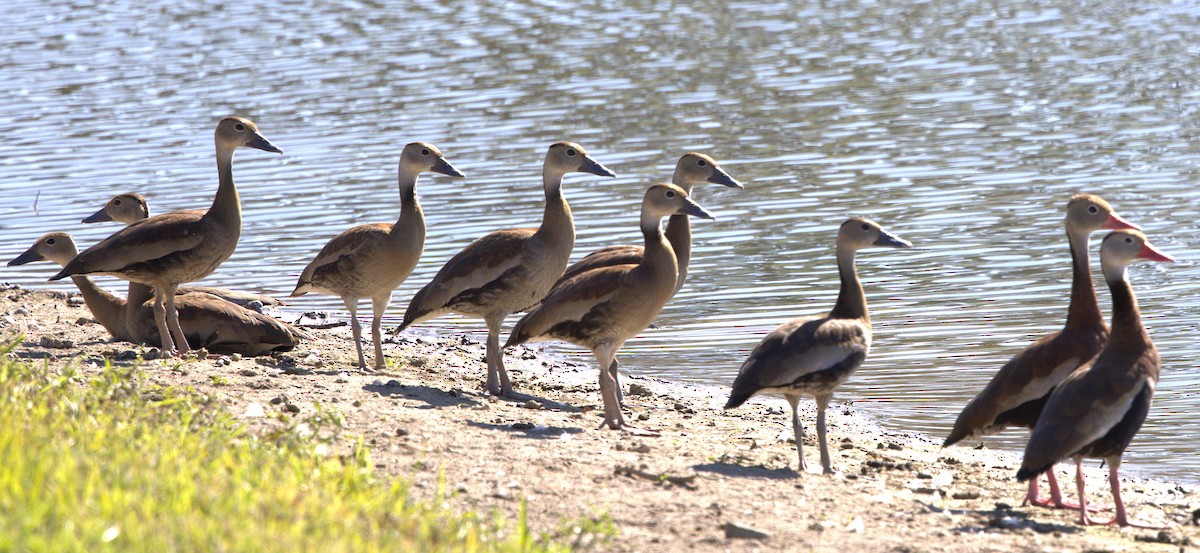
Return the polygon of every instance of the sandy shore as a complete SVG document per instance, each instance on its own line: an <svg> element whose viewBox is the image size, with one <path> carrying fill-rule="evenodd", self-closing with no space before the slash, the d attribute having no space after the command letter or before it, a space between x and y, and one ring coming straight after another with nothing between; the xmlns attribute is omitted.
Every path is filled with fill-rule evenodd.
<svg viewBox="0 0 1200 553"><path fill-rule="evenodd" d="M396 365L387 374L367 375L353 369L356 354L346 326L312 331L317 338L292 352L265 358L212 357L204 360L155 360L142 362L156 383L194 387L242 415L252 429L265 429L316 414L319 407L344 416L343 430L332 437L330 455L350 449L362 437L380 473L410 481L418 497L434 498L443 477L450 504L515 516L523 499L533 529L556 530L566 521L607 514L619 535L597 549L619 551L827 550L831 551L1191 551L1200 540L1200 495L1196 486L1129 478L1122 485L1133 518L1169 527L1164 531L1076 526L1076 513L1020 506L1025 487L1013 479L1020 459L993 451L964 448L943 449L930 437L888 430L840 405L829 411L829 430L836 475L799 474L784 400L760 397L733 412L722 409L728 390L631 377L623 378L634 422L663 432L659 438L635 438L597 427L601 417L596 367L547 357L534 348L509 350L508 365L518 390L536 397L529 401L504 401L482 394L483 345L461 336L439 337L407 333L385 343L385 353ZM23 333L26 341L11 355L57 367L71 362L89 371L98 370L108 357L121 366L134 364L143 348L111 341L76 296L12 288L4 290L0 333L6 340ZM1088 463L1089 493L1094 504L1111 504L1103 468ZM819 469L814 431L804 442L810 470ZM1057 470L1070 498L1076 495L1067 464ZM806 401L806 426L814 420L812 401Z"/></svg>

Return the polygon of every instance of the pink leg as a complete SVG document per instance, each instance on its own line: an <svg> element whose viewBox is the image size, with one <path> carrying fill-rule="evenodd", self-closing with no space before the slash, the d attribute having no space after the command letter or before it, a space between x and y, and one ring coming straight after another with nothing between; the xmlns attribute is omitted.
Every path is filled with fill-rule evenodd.
<svg viewBox="0 0 1200 553"><path fill-rule="evenodd" d="M1089 518L1086 503L1085 479L1082 467L1082 457L1076 457L1076 476L1077 488L1080 500L1079 510L1080 514L1079 524L1086 526L1096 523Z"/></svg>
<svg viewBox="0 0 1200 553"><path fill-rule="evenodd" d="M1115 518L1106 524L1117 524L1121 526L1130 526L1147 529L1165 529L1168 527L1162 526L1154 526L1138 523L1130 522L1127 517L1126 511L1120 493L1120 485L1118 472L1120 462L1119 458L1113 459L1111 458L1107 460L1109 465L1109 477L1110 487L1114 500Z"/></svg>

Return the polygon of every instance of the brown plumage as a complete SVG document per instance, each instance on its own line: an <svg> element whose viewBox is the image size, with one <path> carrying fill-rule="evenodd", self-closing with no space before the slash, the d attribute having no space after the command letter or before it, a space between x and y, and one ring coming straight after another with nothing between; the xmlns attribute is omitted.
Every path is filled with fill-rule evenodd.
<svg viewBox="0 0 1200 553"><path fill-rule="evenodd" d="M122 193L112 197L103 208L82 220L83 223L120 222L127 225L148 218L150 214L147 201L140 193ZM177 297L192 293L203 293L219 297L243 307L259 310L263 306L273 306L284 305L283 301L265 295L206 286L178 286L176 293ZM132 281L129 287L145 286Z"/></svg>
<svg viewBox="0 0 1200 553"><path fill-rule="evenodd" d="M1033 428L1051 391L1069 375L1101 351L1109 333L1099 308L1089 266L1088 244L1090 233L1103 229L1131 229L1137 227L1118 216L1110 205L1100 197L1088 194L1076 194L1067 203L1065 226L1072 259L1073 277L1066 323L1061 331L1045 336L1023 350L1001 367L986 387L961 412L944 444L948 446L970 437L997 431L1012 426ZM1064 502L1053 471L1047 471L1052 499L1040 500L1036 478L1029 483L1025 501L1039 506L1076 507Z"/></svg>
<svg viewBox="0 0 1200 553"><path fill-rule="evenodd" d="M273 351L291 350L306 334L292 326L214 296L197 292L178 297L176 303L180 320L187 328L186 338L191 346L202 347L216 353L238 353L249 356L265 355ZM137 343L157 343L159 336L151 299L152 289L144 285L131 285L129 300L119 298L99 288L86 276L73 275L72 279L79 288L89 309L98 322L116 339ZM49 261L65 265L78 254L73 237L65 233L50 233L42 237L25 252L10 262L10 266L39 261Z"/></svg>
<svg viewBox="0 0 1200 553"><path fill-rule="evenodd" d="M361 326L357 318L359 298L371 298L373 314L371 331L375 355L375 371L386 367L382 350L381 319L391 299L392 292L411 274L422 254L426 232L424 216L415 190L420 173L429 171L456 177L465 177L446 160L440 150L428 143L414 142L405 146L400 155L398 181L401 208L397 223L380 223L356 226L341 233L329 241L303 271L291 296L296 297L311 291L340 296L350 313L353 337L357 348L359 369L368 371L362 345Z"/></svg>
<svg viewBox="0 0 1200 553"><path fill-rule="evenodd" d="M735 408L758 393L782 393L792 407L792 421L799 460L799 473L807 470L802 450L803 428L798 415L798 401L805 395L814 396L817 406L817 426L822 468L826 474L833 473L826 437L825 413L835 389L859 367L868 355L872 338L871 323L864 292L856 271L855 254L860 249L873 246L911 247L910 243L892 235L873 222L863 218L852 218L841 225L837 238L836 251L841 290L834 307L827 316L795 319L778 327L755 348L739 370L726 409Z"/></svg>
<svg viewBox="0 0 1200 553"><path fill-rule="evenodd" d="M513 397L514 393L504 365L498 337L502 323L509 314L525 309L541 300L564 270L574 244L575 235L572 215L562 191L562 178L566 173L581 172L612 177L613 173L590 157L580 145L569 142L558 142L549 147L543 166L543 183L546 205L541 226L536 229L529 228L495 231L473 242L448 261L429 283L416 294L409 304L398 332L418 322L452 312L485 319L488 329L487 354L488 374L486 388L492 394Z"/></svg>
<svg viewBox="0 0 1200 553"><path fill-rule="evenodd" d="M237 147L249 147L277 153L282 152L260 134L254 123L246 119L232 117L221 120L214 134L219 180L218 189L210 209L173 212L149 218L128 226L82 252L49 280L57 280L71 275L105 274L153 286L156 292L154 313L164 351L175 354L177 345L186 352L188 345L174 305L176 288L182 283L197 280L210 274L235 250L241 231L241 205L232 174L232 158Z"/></svg>
<svg viewBox="0 0 1200 553"><path fill-rule="evenodd" d="M1137 301L1126 275L1126 266L1137 258L1167 263L1174 260L1155 249L1139 231L1122 230L1111 233L1102 241L1100 257L1103 274L1113 296L1112 330L1106 344L1096 357L1060 383L1047 401L1028 442L1017 478L1023 482L1051 469L1057 461L1070 457L1075 458L1081 525L1094 524L1087 511L1082 460L1086 457L1104 459L1109 467L1109 481L1115 504L1115 518L1110 523L1139 526L1129 521L1120 495L1119 470L1122 455L1143 423L1149 410L1160 369L1158 352L1142 324Z"/></svg>
<svg viewBox="0 0 1200 553"><path fill-rule="evenodd" d="M678 275L677 260L661 229L661 218L671 215L686 215L712 218L711 214L690 200L685 190L673 184L658 184L648 190L642 203L640 225L646 244L640 264L602 267L581 274L557 286L545 297L540 306L526 314L514 328L504 348L533 340L554 339L568 341L590 349L597 359L600 369L600 385L605 411L604 424L614 429L654 435L625 424L617 398L616 383L608 369L622 344L648 327L674 293Z"/></svg>

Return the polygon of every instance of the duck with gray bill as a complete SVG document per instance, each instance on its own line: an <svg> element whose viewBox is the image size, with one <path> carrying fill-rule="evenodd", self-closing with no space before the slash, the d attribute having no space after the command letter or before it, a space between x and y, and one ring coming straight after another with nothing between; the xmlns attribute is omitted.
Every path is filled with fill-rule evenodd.
<svg viewBox="0 0 1200 553"><path fill-rule="evenodd" d="M241 204L232 173L232 162L236 148L246 147L277 153L283 152L260 134L256 125L246 118L230 117L220 121L214 134L219 181L218 189L210 209L173 212L148 218L128 226L82 252L49 280L56 280L75 275L105 274L153 286L156 294L154 312L163 351L174 355L189 348L175 308L175 292L180 284L209 276L236 248L241 232Z"/></svg>
<svg viewBox="0 0 1200 553"><path fill-rule="evenodd" d="M419 175L426 171L459 178L466 177L448 161L436 146L423 142L413 142L405 146L401 152L398 170L398 184L400 200L400 212L396 223L380 223L355 226L332 238L303 270L291 295L296 298L309 292L329 294L341 297L350 314L353 338L357 349L359 370L369 372L363 350L361 326L357 317L359 298L371 298L373 313L371 330L375 356L374 371L385 369L385 361L382 349L381 320L390 302L393 291L409 277L422 255L426 233L424 214L419 202L416 187Z"/></svg>
<svg viewBox="0 0 1200 553"><path fill-rule="evenodd" d="M678 276L678 262L669 242L664 237L660 222L666 216L685 215L713 219L712 214L691 200L685 190L673 184L659 184L648 188L641 207L640 228L645 240L644 252L639 264L601 267L580 274L558 285L545 297L540 306L526 314L515 326L504 348L535 340L564 340L590 349L597 360L600 371L599 383L604 406L604 420L601 426L653 437L657 432L637 428L626 423L618 399L615 380L609 370L617 352L626 341L646 329L674 294Z"/></svg>
<svg viewBox="0 0 1200 553"><path fill-rule="evenodd" d="M86 224L105 222L119 222L127 225L150 217L148 203L143 195L136 193L123 193L113 196L101 209L81 221ZM193 293L203 293L216 296L241 306L258 311L263 306L275 306L284 305L283 301L266 295L207 286L178 286L176 293L176 298ZM130 287L143 285L131 282Z"/></svg>
<svg viewBox="0 0 1200 553"><path fill-rule="evenodd" d="M869 352L872 336L871 321L864 292L856 270L855 255L858 250L870 247L910 248L912 244L889 233L872 220L854 217L842 224L837 235L836 252L840 289L834 308L825 316L794 319L778 327L757 346L739 369L726 409L738 407L754 395L762 393L780 393L788 400L792 411L792 424L799 461L798 473L803 474L807 469L802 449L803 427L798 414L799 400L805 395L814 396L817 407L817 427L822 469L827 474L834 473L827 445L825 414L834 392L863 363Z"/></svg>
<svg viewBox="0 0 1200 553"><path fill-rule="evenodd" d="M486 354L488 373L485 388L491 395L518 398L505 369L499 339L501 325L507 316L534 305L546 295L567 265L575 240L574 220L562 190L563 175L579 172L609 177L616 175L595 160L578 143L559 142L550 146L543 161L542 184L546 202L541 227L510 229L495 231L473 242L449 260L434 277L412 298L397 333L414 324L451 312L484 319L488 330Z"/></svg>

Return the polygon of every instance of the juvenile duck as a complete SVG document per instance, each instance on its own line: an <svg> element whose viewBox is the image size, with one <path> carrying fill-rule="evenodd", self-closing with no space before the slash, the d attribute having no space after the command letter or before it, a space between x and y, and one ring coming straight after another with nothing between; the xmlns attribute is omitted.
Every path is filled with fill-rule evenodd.
<svg viewBox="0 0 1200 553"><path fill-rule="evenodd" d="M119 222L127 225L148 218L150 214L147 200L139 193L122 193L114 196L98 211L82 220L82 223ZM176 292L177 297L191 293L204 293L216 296L241 306L254 309L256 305L267 306L285 305L283 301L265 295L205 286L179 286ZM145 286L131 281L130 286Z"/></svg>
<svg viewBox="0 0 1200 553"><path fill-rule="evenodd" d="M210 209L173 212L148 218L128 226L79 254L49 280L55 280L74 275L105 274L153 286L156 294L154 311L163 351L177 355L176 345L184 352L189 347L175 307L175 293L179 284L205 278L234 252L241 232L241 205L232 174L232 159L236 148L247 147L278 153L283 152L261 135L253 122L239 117L229 117L219 123L214 134L219 182L218 189Z"/></svg>
<svg viewBox="0 0 1200 553"><path fill-rule="evenodd" d="M639 264L601 267L583 273L557 286L545 297L540 306L526 314L514 328L504 348L534 340L563 340L591 349L599 364L601 392L605 411L603 426L643 435L657 435L657 432L639 429L625 423L618 400L615 380L609 370L616 353L625 342L647 328L674 294L678 276L677 260L661 229L662 217L681 214L713 219L711 214L691 200L685 190L673 184L658 184L649 188L642 203L640 225L645 241L645 248Z"/></svg>
<svg viewBox="0 0 1200 553"><path fill-rule="evenodd" d="M298 329L264 314L247 309L217 297L197 292L178 297L176 303L181 321L188 327L186 338L191 344L218 353L255 356L293 349L307 335ZM156 343L158 336L151 300L152 290L148 286L132 283L130 299L122 299L99 288L86 276L73 275L72 279L81 291L87 306L95 318L114 338L135 343ZM66 233L50 233L42 237L24 253L9 262L9 267L39 261L50 261L66 266L78 253L73 237Z"/></svg>
<svg viewBox="0 0 1200 553"><path fill-rule="evenodd" d="M827 316L798 318L782 325L768 335L751 353L739 370L726 409L736 408L754 395L761 393L782 393L792 408L792 423L799 460L799 474L807 469L802 450L803 427L798 414L798 401L805 395L814 396L817 407L817 426L822 468L827 475L834 472L827 447L825 413L834 392L865 360L869 352L872 336L871 321L864 292L856 271L855 255L858 250L874 246L901 248L912 247L910 243L887 232L873 221L855 217L842 224L837 237L836 252L840 283L840 291L834 307Z"/></svg>
<svg viewBox="0 0 1200 553"><path fill-rule="evenodd" d="M290 297L297 297L312 292L340 296L349 311L360 370L371 372L367 367L362 345L361 326L357 318L359 298L371 298L373 307L372 338L375 348L375 370L382 370L385 366L381 342L381 321L391 299L392 292L409 277L422 254L426 232L424 215L418 200L416 185L420 173L429 171L459 178L466 176L447 161L440 150L428 143L414 142L405 146L400 155L398 178L400 213L396 223L380 223L356 226L332 238L302 272Z"/></svg>
<svg viewBox="0 0 1200 553"><path fill-rule="evenodd" d="M559 142L550 146L544 161L542 181L546 202L541 227L509 229L493 232L473 242L448 261L429 283L420 290L409 303L399 332L418 322L452 312L484 319L488 329L486 354L488 369L486 389L491 394L517 398L505 369L499 339L500 326L509 314L528 308L542 299L565 269L574 244L575 235L572 214L562 191L562 179L566 173L581 172L610 177L616 175L595 160L577 143Z"/></svg>

